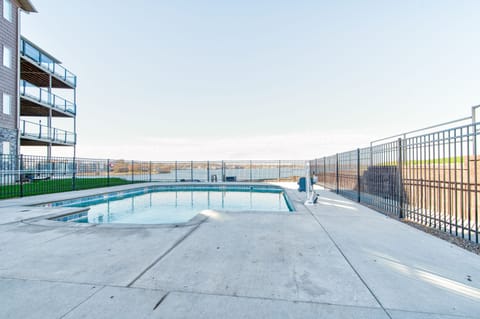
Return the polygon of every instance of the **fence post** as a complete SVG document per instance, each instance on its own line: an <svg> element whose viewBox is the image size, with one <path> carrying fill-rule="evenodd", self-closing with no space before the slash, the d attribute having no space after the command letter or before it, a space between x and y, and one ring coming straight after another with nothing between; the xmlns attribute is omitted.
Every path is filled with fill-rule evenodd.
<svg viewBox="0 0 480 319"><path fill-rule="evenodd" d="M132 175L131 173L132 180L132 184L134 181L134 162L132 159L131 163Z"/></svg>
<svg viewBox="0 0 480 319"><path fill-rule="evenodd" d="M403 206L403 186L402 165L402 148L402 140L400 137L398 140L398 148L397 152L398 152L397 156L398 156L397 166L398 182L398 186L399 214L398 218L402 218L404 217Z"/></svg>
<svg viewBox="0 0 480 319"><path fill-rule="evenodd" d="M179 162L175 161L175 182L178 182L178 163Z"/></svg>
<svg viewBox="0 0 480 319"><path fill-rule="evenodd" d="M20 178L20 197L23 197L24 195L24 189L23 185L24 181L24 178L22 178L23 166L23 156L21 153L20 158L19 168L20 172L19 176Z"/></svg>
<svg viewBox="0 0 480 319"><path fill-rule="evenodd" d="M222 173L222 182L225 182L225 164L223 160L222 161L222 171L221 169Z"/></svg>
<svg viewBox="0 0 480 319"><path fill-rule="evenodd" d="M479 243L479 219L478 212L479 214L478 207L478 178L477 176L478 172L477 163L478 165L477 150L477 126L475 122L474 121L473 128L473 144L474 166L474 181L475 189L474 187L475 201L475 231L475 243Z"/></svg>
<svg viewBox="0 0 480 319"><path fill-rule="evenodd" d="M250 182L254 181L253 180L252 167L253 164L251 159L250 162Z"/></svg>
<svg viewBox="0 0 480 319"><path fill-rule="evenodd" d="M210 175L210 163L211 162L207 161L207 182L211 182Z"/></svg>
<svg viewBox="0 0 480 319"><path fill-rule="evenodd" d="M279 160L278 163L278 180L280 183L281 177L281 160Z"/></svg>
<svg viewBox="0 0 480 319"><path fill-rule="evenodd" d="M326 177L326 157L323 157L323 163L324 161L323 170L323 176L324 174L323 182L323 186L326 190L327 187L326 184L327 186Z"/></svg>
<svg viewBox="0 0 480 319"><path fill-rule="evenodd" d="M360 150L358 147L357 152L357 189L358 187L357 200L359 202L361 202L361 183L360 166Z"/></svg>
<svg viewBox="0 0 480 319"><path fill-rule="evenodd" d="M72 183L72 190L76 191L76 180L77 168L76 157L73 157L73 166Z"/></svg>
<svg viewBox="0 0 480 319"><path fill-rule="evenodd" d="M371 142L370 145L370 166L373 167L373 147Z"/></svg>
<svg viewBox="0 0 480 319"><path fill-rule="evenodd" d="M339 194L339 156L337 152L336 157L336 193Z"/></svg>
<svg viewBox="0 0 480 319"><path fill-rule="evenodd" d="M107 186L110 186L110 159L107 159Z"/></svg>
<svg viewBox="0 0 480 319"><path fill-rule="evenodd" d="M191 161L191 179L190 179L192 183L193 181L193 161Z"/></svg>
<svg viewBox="0 0 480 319"><path fill-rule="evenodd" d="M152 182L152 163L153 162L149 161L149 182Z"/></svg>

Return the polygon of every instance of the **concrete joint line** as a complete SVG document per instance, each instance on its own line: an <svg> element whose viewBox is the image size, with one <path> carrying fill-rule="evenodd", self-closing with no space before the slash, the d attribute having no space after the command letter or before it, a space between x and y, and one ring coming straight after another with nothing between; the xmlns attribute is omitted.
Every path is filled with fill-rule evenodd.
<svg viewBox="0 0 480 319"><path fill-rule="evenodd" d="M156 310L167 297L168 296L170 292L167 292L158 302L154 307L153 310Z"/></svg>
<svg viewBox="0 0 480 319"><path fill-rule="evenodd" d="M187 294L203 295L208 296L214 296L234 298L256 300L260 300L278 302L284 302L305 304L334 306L346 308L359 309L373 309L378 310L378 307L364 306L343 304L328 302L305 300L291 299L256 296L239 295L205 292L199 291L177 290L171 290L168 294L172 293Z"/></svg>
<svg viewBox="0 0 480 319"><path fill-rule="evenodd" d="M365 281L360 274L355 268L337 243L315 215L310 209L310 208L304 205L304 206L311 215L326 234L340 253L351 268L360 280L371 294L382 309L390 319L392 319L391 315L383 305L379 299Z"/></svg>
<svg viewBox="0 0 480 319"><path fill-rule="evenodd" d="M41 243L39 244L45 244L56 240L70 236L75 234L82 230L83 229L79 229L75 230L69 233L61 235L57 237L55 237Z"/></svg>
<svg viewBox="0 0 480 319"><path fill-rule="evenodd" d="M79 307L86 302L92 298L92 297L105 288L105 286L102 287L89 296L84 300L61 316L60 315L59 319L63 318Z"/></svg>
<svg viewBox="0 0 480 319"><path fill-rule="evenodd" d="M201 224L207 220L208 218L201 222L189 231L178 240L166 251L155 260L148 266L127 285L126 287L130 288L133 284L137 281L148 271L165 257L174 249L193 233L193 232L199 228Z"/></svg>

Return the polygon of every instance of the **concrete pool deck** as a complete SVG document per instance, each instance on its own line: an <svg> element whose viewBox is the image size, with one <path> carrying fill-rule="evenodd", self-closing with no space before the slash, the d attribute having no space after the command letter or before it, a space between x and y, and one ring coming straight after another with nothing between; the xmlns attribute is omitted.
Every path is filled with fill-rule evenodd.
<svg viewBox="0 0 480 319"><path fill-rule="evenodd" d="M98 190L49 195L40 197L0 201L0 318L387 318L444 319L480 317L480 257L451 244L329 192L321 190L318 205L306 207L302 204L305 195L288 188L287 193L297 209L296 213L242 212L212 212L202 223L181 227L109 227L56 222L42 223L34 219L39 216L48 216L52 209L24 207L34 203L87 195Z"/></svg>

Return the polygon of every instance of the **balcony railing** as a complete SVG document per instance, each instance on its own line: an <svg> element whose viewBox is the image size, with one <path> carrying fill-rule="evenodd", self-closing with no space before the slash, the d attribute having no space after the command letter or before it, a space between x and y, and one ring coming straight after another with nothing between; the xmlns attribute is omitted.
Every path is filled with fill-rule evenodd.
<svg viewBox="0 0 480 319"><path fill-rule="evenodd" d="M51 128L45 125L24 120L22 120L20 132L22 137L28 137L44 141L53 143L70 144L75 144L76 137L74 133L60 129L56 128Z"/></svg>
<svg viewBox="0 0 480 319"><path fill-rule="evenodd" d="M69 71L60 64L55 62L49 57L33 46L28 42L21 38L21 45L20 50L22 55L29 58L34 61L40 66L64 81L68 83L74 87L76 87L76 75Z"/></svg>
<svg viewBox="0 0 480 319"><path fill-rule="evenodd" d="M44 104L61 111L75 115L76 113L76 106L73 102L68 101L63 98L51 93L44 89L38 87L24 80L20 80L20 95L24 96L39 102L39 103Z"/></svg>

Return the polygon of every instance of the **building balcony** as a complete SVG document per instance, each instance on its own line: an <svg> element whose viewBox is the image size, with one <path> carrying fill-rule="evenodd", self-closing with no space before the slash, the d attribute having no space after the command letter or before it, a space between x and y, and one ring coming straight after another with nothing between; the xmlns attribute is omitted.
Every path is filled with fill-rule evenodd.
<svg viewBox="0 0 480 319"><path fill-rule="evenodd" d="M74 89L76 86L77 79L76 75L69 71L61 65L59 61L26 39L21 37L20 49L21 57L21 78L37 86L42 87L67 88Z"/></svg>
<svg viewBox="0 0 480 319"><path fill-rule="evenodd" d="M25 116L40 116L44 117L49 116L51 109L53 117L74 117L76 113L76 105L73 103L63 98L49 92L45 89L40 88L24 80L20 80L20 94L21 102L20 115Z"/></svg>
<svg viewBox="0 0 480 319"><path fill-rule="evenodd" d="M53 146L71 146L75 145L76 140L76 136L73 132L69 132L61 129L53 128L37 123L22 120L20 124L20 130L21 146L47 146L51 144Z"/></svg>

